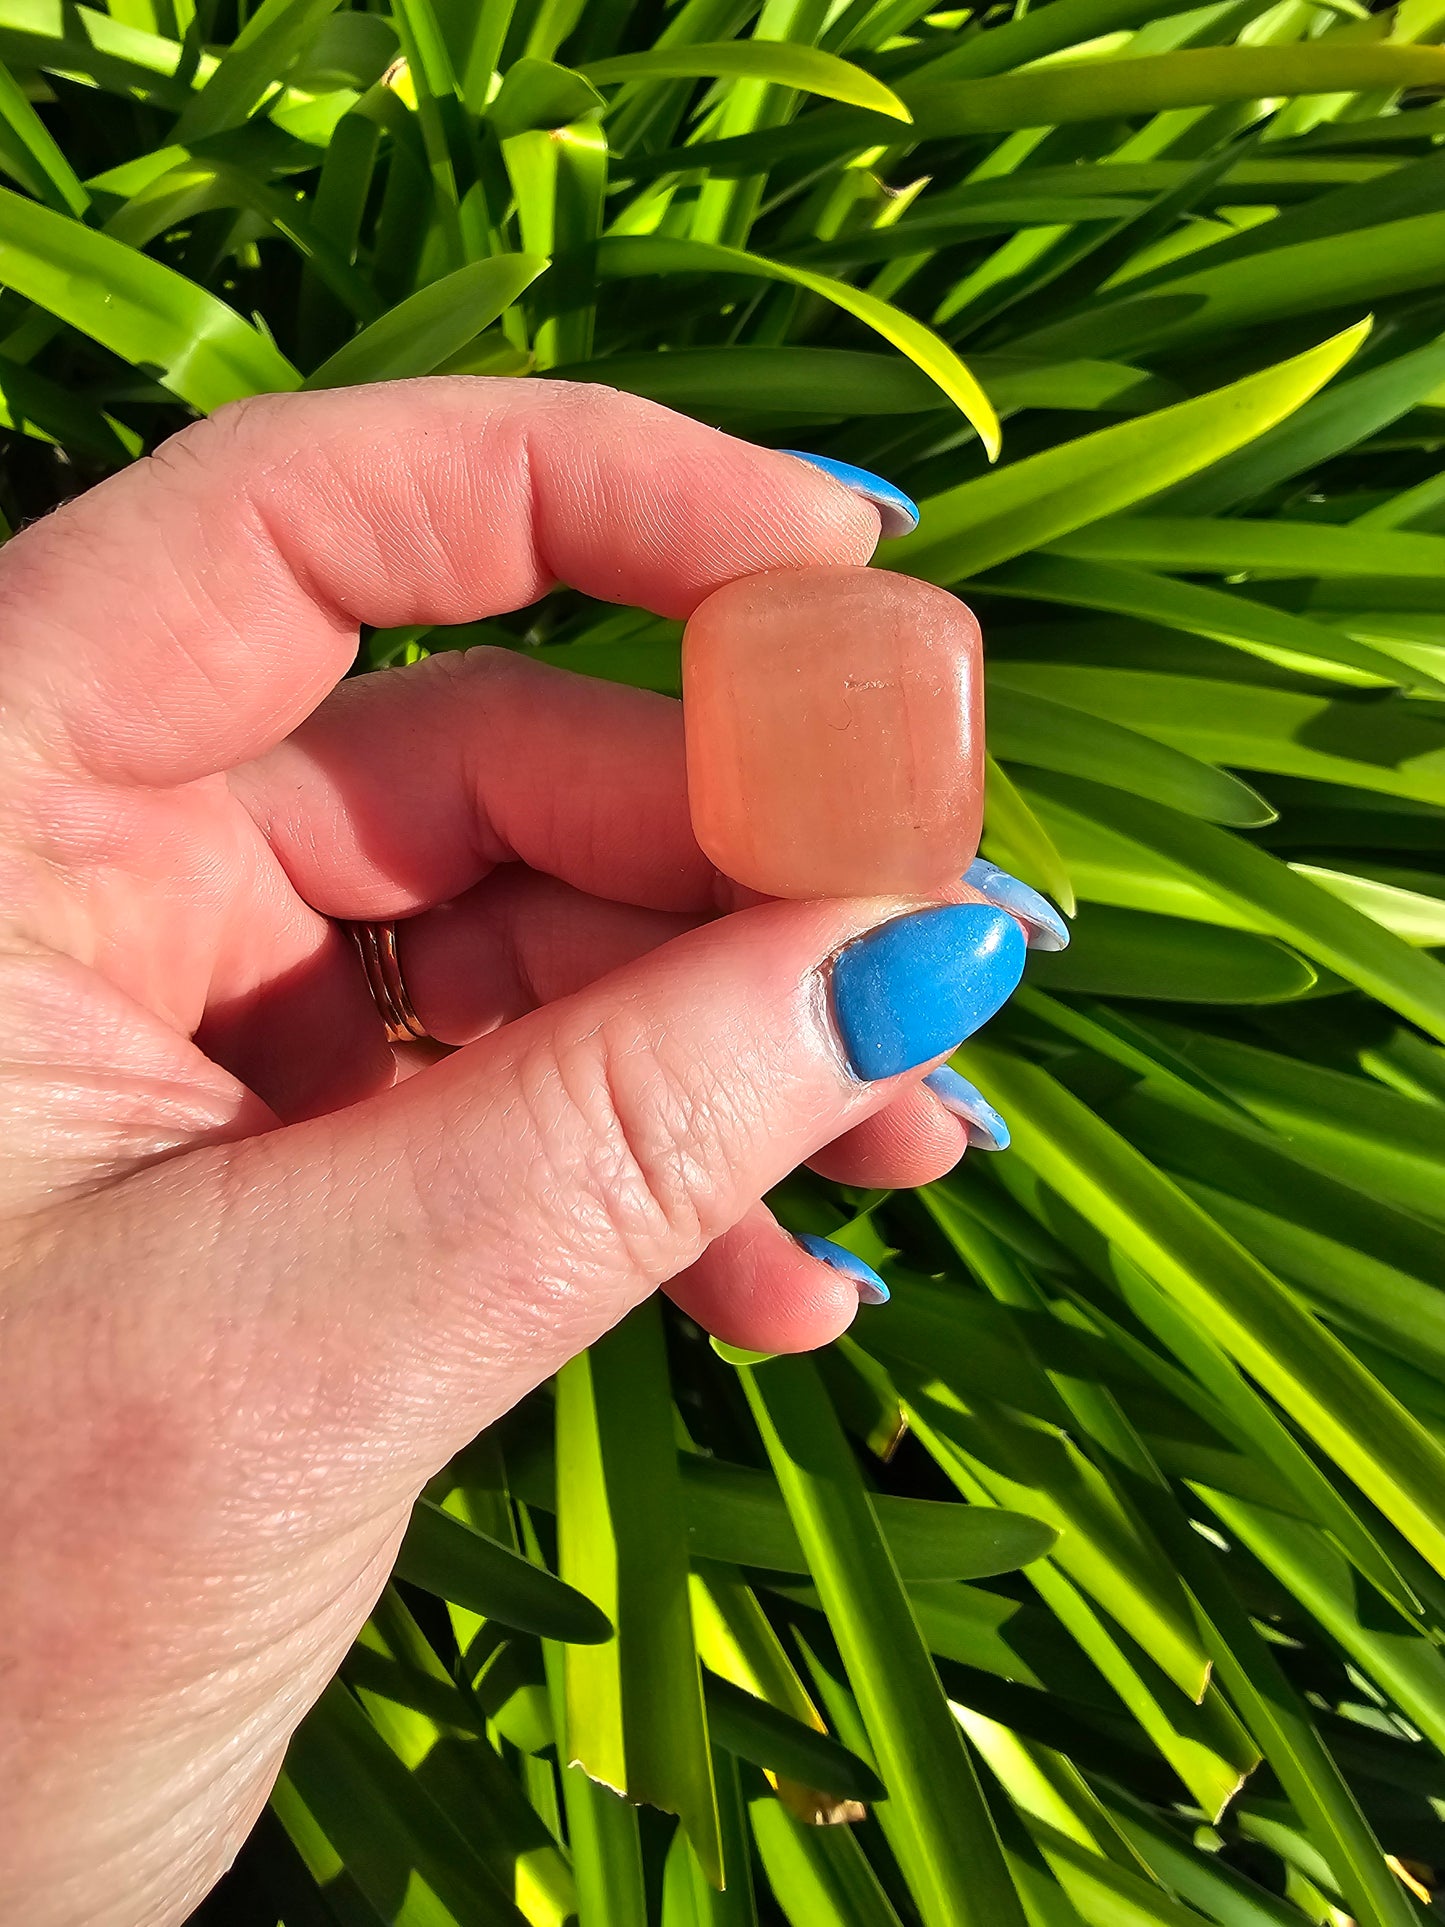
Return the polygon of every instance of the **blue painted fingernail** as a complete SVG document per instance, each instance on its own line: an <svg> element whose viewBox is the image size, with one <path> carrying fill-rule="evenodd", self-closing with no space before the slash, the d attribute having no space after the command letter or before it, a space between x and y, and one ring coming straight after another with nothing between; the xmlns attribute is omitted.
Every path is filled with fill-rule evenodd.
<svg viewBox="0 0 1445 1927"><path fill-rule="evenodd" d="M795 1234L796 1242L812 1256L849 1279L856 1286L861 1303L876 1305L888 1302L890 1295L889 1288L877 1272L854 1254L832 1240L813 1234Z"/></svg>
<svg viewBox="0 0 1445 1927"><path fill-rule="evenodd" d="M897 1075L953 1050L996 1012L1017 987L1025 963L1026 943L1018 921L1000 908L979 904L956 904L920 911L896 918L849 944L833 962L832 987L835 1019L849 1061L857 1076L870 1081Z"/></svg>
<svg viewBox="0 0 1445 1927"><path fill-rule="evenodd" d="M863 468L824 456L789 449L779 451L811 465L870 502L879 512L882 536L886 538L899 537L912 532L919 522L919 510L911 498L893 484Z"/></svg>
<svg viewBox="0 0 1445 1927"><path fill-rule="evenodd" d="M978 890L990 902L1020 918L1028 927L1028 947L1047 952L1056 952L1068 948L1071 934L1062 916L1042 894L982 857L974 859L962 881Z"/></svg>
<svg viewBox="0 0 1445 1927"><path fill-rule="evenodd" d="M946 1065L928 1074L922 1082L938 1098L948 1112L966 1125L969 1146L998 1152L1010 1144L1010 1132L1004 1119L988 1102L974 1085Z"/></svg>

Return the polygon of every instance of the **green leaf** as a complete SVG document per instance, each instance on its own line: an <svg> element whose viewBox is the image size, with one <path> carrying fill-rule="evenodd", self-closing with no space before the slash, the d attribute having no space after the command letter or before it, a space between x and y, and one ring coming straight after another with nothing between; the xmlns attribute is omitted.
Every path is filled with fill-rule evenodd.
<svg viewBox="0 0 1445 1927"><path fill-rule="evenodd" d="M337 0L262 0L213 72L185 107L173 129L173 139L185 145L242 123L281 80L313 40L337 4Z"/></svg>
<svg viewBox="0 0 1445 1927"><path fill-rule="evenodd" d="M463 1523L424 1498L418 1501L398 1555L397 1576L485 1617L557 1640L593 1644L611 1639L613 1626L591 1600L501 1543Z"/></svg>
<svg viewBox="0 0 1445 1927"><path fill-rule="evenodd" d="M923 501L920 528L889 551L891 564L944 585L961 581L1153 494L1243 444L1292 412L1336 373L1364 341L1368 328L1363 323L1290 360L1207 395L1036 454Z"/></svg>
<svg viewBox="0 0 1445 1927"><path fill-rule="evenodd" d="M899 1918L861 1847L847 1828L809 1828L791 1817L778 1801L761 1795L749 1801L751 1828L770 1887L791 1927L900 1927Z"/></svg>
<svg viewBox="0 0 1445 1927"><path fill-rule="evenodd" d="M1037 665L1008 662L992 665L990 682L1036 690L1172 744L1210 762L1301 777L1445 807L1445 721L1423 705L1394 697L1328 694L1124 668L1102 668L1066 662Z"/></svg>
<svg viewBox="0 0 1445 1927"><path fill-rule="evenodd" d="M1046 990L1207 1004L1268 1004L1305 995L1317 982L1316 973L1294 951L1271 938L1160 915L1092 904L1080 912L1068 951L1037 956L1030 963L1030 978Z"/></svg>
<svg viewBox="0 0 1445 1927"><path fill-rule="evenodd" d="M1445 1109L1402 1096L1365 1077L1314 1064L1232 1040L1202 1037L1188 1040L1191 1058L1254 1116L1268 1124L1290 1143L1294 1155L1422 1216L1445 1218Z"/></svg>
<svg viewBox="0 0 1445 1927"><path fill-rule="evenodd" d="M1402 579L1445 580L1445 537L1334 527L1272 519L1256 521L1143 516L1111 519L1074 532L1049 546L1052 553L1112 562L1123 562L1172 573L1255 573L1318 576L1370 574Z"/></svg>
<svg viewBox="0 0 1445 1927"><path fill-rule="evenodd" d="M960 1586L918 1588L909 1594L930 1649L939 1657L1089 1706L1109 1708L1114 1701L1089 1662L1080 1665L1080 1649L1048 1610L980 1588Z"/></svg>
<svg viewBox="0 0 1445 1927"><path fill-rule="evenodd" d="M472 192L476 165L473 136L466 119L460 85L440 23L429 0L395 0L394 17L412 90L432 189L432 209L441 256L454 268L491 251L486 212L480 194Z"/></svg>
<svg viewBox="0 0 1445 1927"><path fill-rule="evenodd" d="M605 1645L565 1647L563 1661L568 1759L614 1791L679 1814L711 1883L722 1883L721 1846L700 1672L688 1596L687 1551L661 1325L655 1303L633 1312L611 1335L569 1365L558 1379L557 1441L560 1564L565 1581L599 1600L618 1631Z"/></svg>
<svg viewBox="0 0 1445 1927"><path fill-rule="evenodd" d="M1252 444L1168 494L1167 505L1172 514L1213 515L1257 498L1283 480L1304 474L1353 445L1364 442L1417 405L1445 379L1445 337L1332 385Z"/></svg>
<svg viewBox="0 0 1445 1927"><path fill-rule="evenodd" d="M595 87L578 71L525 55L509 67L494 100L487 109L487 119L501 140L522 132L560 129L602 111L606 103Z"/></svg>
<svg viewBox="0 0 1445 1927"><path fill-rule="evenodd" d="M678 1827L668 1850L663 1879L661 1927L758 1927L753 1890L750 1848L736 1762L721 1754L716 1762L727 1884L721 1892L710 1885L683 1828Z"/></svg>
<svg viewBox="0 0 1445 1927"><path fill-rule="evenodd" d="M1141 26L1160 15L1160 0L1051 0L1050 8L1016 15L985 34L951 36L944 50L925 63L914 77L916 83L973 79L1003 72L1120 31Z"/></svg>
<svg viewBox="0 0 1445 1927"><path fill-rule="evenodd" d="M29 299L111 351L152 371L161 384L204 413L243 396L298 387L300 376L268 339L218 298L171 269L109 238L8 191L0 188L0 283Z"/></svg>
<svg viewBox="0 0 1445 1927"><path fill-rule="evenodd" d="M379 1734L443 1812L467 1816L467 1840L503 1892L509 1894L534 1927L559 1927L576 1913L576 1893L567 1859L486 1736L485 1722L454 1683L394 1589L387 1588L345 1667L345 1674Z"/></svg>
<svg viewBox="0 0 1445 1927"><path fill-rule="evenodd" d="M1010 1117L1016 1154L1206 1329L1375 1503L1437 1571L1445 1566L1445 1518L1439 1499L1445 1488L1445 1453L1347 1350L1318 1324L1289 1291L1137 1152L1040 1068L970 1043L963 1059Z"/></svg>
<svg viewBox="0 0 1445 1927"><path fill-rule="evenodd" d="M873 1506L893 1558L909 1581L980 1578L1017 1569L1044 1555L1054 1541L1053 1528L1018 1513L980 1512L949 1502L879 1495ZM693 1556L799 1574L808 1569L806 1552L775 1483L764 1474L720 1461L684 1461L684 1485L689 1526L688 1540Z"/></svg>
<svg viewBox="0 0 1445 1927"><path fill-rule="evenodd" d="M565 128L518 133L503 142L503 157L516 197L518 218L524 242L535 253L558 257L547 282L548 304L535 332L534 349L538 367L549 368L555 361L583 356L591 350L596 289L589 267L593 246L602 228L608 161L606 139L594 121L584 120Z"/></svg>
<svg viewBox="0 0 1445 1927"><path fill-rule="evenodd" d="M741 41L666 46L583 64L577 71L598 86L641 78L745 78L772 83L867 109L907 122L912 116L896 94L864 69L820 49L779 40L757 38Z"/></svg>
<svg viewBox="0 0 1445 1927"><path fill-rule="evenodd" d="M0 359L0 425L59 444L73 457L84 457L105 467L122 466L141 452L141 438L78 395L27 366Z"/></svg>
<svg viewBox="0 0 1445 1927"><path fill-rule="evenodd" d="M1150 852L1219 902L1227 914L1220 921L1240 920L1287 943L1364 990L1438 1038L1445 1039L1445 967L1267 854L1213 827L1159 806L1143 817L1117 792L1043 771L1033 777L1035 791L1074 808L1114 836Z"/></svg>
<svg viewBox="0 0 1445 1927"><path fill-rule="evenodd" d="M767 1701L723 1679L708 1674L704 1681L710 1728L716 1743L739 1757L797 1783L813 1786L839 1797L868 1803L886 1796L884 1788L870 1767L832 1738L770 1705Z"/></svg>
<svg viewBox="0 0 1445 1927"><path fill-rule="evenodd" d="M910 136L918 142L1064 125L1292 95L1361 88L1445 87L1445 59L1436 48L1384 42L1332 44L1328 40L1300 45L1200 48L1130 59L1055 61L1032 70L954 82L920 79L900 85L900 96L914 117ZM752 171L781 162L866 149L897 137L883 117L860 109L840 107L810 115L795 125L667 150L635 168L637 174L672 171L689 164L730 171Z"/></svg>
<svg viewBox="0 0 1445 1927"><path fill-rule="evenodd" d="M221 210L241 210L255 215L291 243L306 260L309 268L347 310L365 322L378 313L379 304L369 285L325 236L314 231L289 195L267 187L248 170L220 161L191 159L183 153L177 165L146 182L107 222L106 233L139 249L166 232L194 221L197 216Z"/></svg>
<svg viewBox="0 0 1445 1927"><path fill-rule="evenodd" d="M194 79L206 79L218 64L214 56L202 55L197 61L179 41L132 25L105 12L64 0L0 0L0 56L15 70L37 69L180 112L189 101Z"/></svg>
<svg viewBox="0 0 1445 1927"><path fill-rule="evenodd" d="M83 219L90 205L90 197L63 153L11 73L0 64L0 164L29 191L57 211Z"/></svg>
<svg viewBox="0 0 1445 1927"><path fill-rule="evenodd" d="M1308 1710L1248 1614L1188 1534L1177 1541L1176 1550L1199 1601L1202 1623L1220 1674L1283 1785L1312 1842L1362 1927L1413 1927L1417 1919L1353 1795L1311 1721Z"/></svg>
<svg viewBox="0 0 1445 1927"><path fill-rule="evenodd" d="M1033 70L955 83L920 78L901 90L912 111L918 140L951 138L970 133L1053 126L1238 101L1376 87L1445 87L1445 56L1439 49L1379 41L1342 43L1328 38L1300 44L1203 48L1104 61L1050 62Z"/></svg>
<svg viewBox="0 0 1445 1927"><path fill-rule="evenodd" d="M504 254L472 262L420 290L372 322L317 368L302 384L307 389L332 388L430 374L504 313L549 265L544 255Z"/></svg>
<svg viewBox="0 0 1445 1927"><path fill-rule="evenodd" d="M1375 1339L1410 1362L1445 1377L1445 1309L1436 1286L1357 1246L1291 1221L1195 1180L1186 1186L1211 1215L1266 1265L1297 1288L1325 1316L1343 1328Z"/></svg>
<svg viewBox="0 0 1445 1927"><path fill-rule="evenodd" d="M940 337L912 316L864 290L807 269L715 243L658 236L612 237L605 239L597 250L597 270L605 278L629 278L636 275L705 272L737 275L795 285L817 295L851 315L898 348L922 369L975 428L991 458L998 456L1001 433L994 408L974 375Z"/></svg>
<svg viewBox="0 0 1445 1927"><path fill-rule="evenodd" d="M1109 1268L1130 1309L1187 1369L1208 1396L1213 1424L1256 1461L1265 1461L1281 1475L1306 1516L1327 1527L1358 1569L1407 1614L1416 1615L1420 1602L1379 1537L1339 1493L1276 1413L1272 1405L1253 1388L1221 1348L1131 1261L1114 1251ZM1137 1359L1163 1379L1164 1368L1150 1347L1138 1347L1112 1322L1107 1326ZM1170 1371L1169 1383L1179 1384Z"/></svg>
<svg viewBox="0 0 1445 1927"><path fill-rule="evenodd" d="M1180 1835L1163 1825L1142 1803L1116 1804L1109 1802L1110 1817L1158 1879L1223 1927L1299 1927L1298 1911L1242 1877L1215 1855L1199 1853Z"/></svg>
<svg viewBox="0 0 1445 1927"><path fill-rule="evenodd" d="M1204 1494L1229 1535L1244 1544L1302 1603L1314 1619L1348 1652L1355 1663L1381 1687L1438 1750L1445 1741L1445 1660L1433 1638L1423 1629L1372 1596L1360 1594L1351 1566L1329 1539L1313 1527L1220 1493Z"/></svg>
<svg viewBox="0 0 1445 1927"><path fill-rule="evenodd" d="M1044 1858L1082 1918L1103 1927L1184 1927L1191 1916L1151 1885L1123 1843L1116 1838L1110 1819L1081 1774L1062 1758L976 1711L959 1709L959 1719L1014 1801Z"/></svg>
<svg viewBox="0 0 1445 1927"><path fill-rule="evenodd" d="M951 1502L878 1494L872 1504L893 1558L909 1582L986 1577L1013 1570L1044 1555L1053 1543L1052 1529L1029 1517L993 1511L982 1514ZM795 1574L808 1570L805 1553L776 1482L767 1472L728 1461L686 1454L679 1465L690 1557ZM510 1465L515 1490L529 1502L554 1510L557 1504L552 1470L538 1458Z"/></svg>
<svg viewBox="0 0 1445 1927"><path fill-rule="evenodd" d="M1158 744L1149 737L1044 696L1009 687L1006 682L989 690L988 725L992 752L1005 760L1096 778L1104 772L1112 786L1143 798L1162 800L1174 808L1215 822L1254 827L1274 821L1276 811L1241 781L1197 759L1176 753L1160 755Z"/></svg>
<svg viewBox="0 0 1445 1927"><path fill-rule="evenodd" d="M551 370L553 378L597 380L705 418L774 413L784 417L817 414L865 416L931 412L948 405L936 382L915 363L872 353L836 348L738 344L725 349L679 348L662 355L621 355ZM1001 413L1028 407L1136 412L1180 398L1173 385L1128 364L1105 361L1054 362L1018 356L986 354L970 357L970 367Z"/></svg>
<svg viewBox="0 0 1445 1927"><path fill-rule="evenodd" d="M290 1786L361 1890L387 1921L406 1927L531 1927L522 1913L500 1887L455 1820L440 1809L381 1736L340 1681L331 1682L292 1739L285 1770ZM401 1912L393 1906L398 1891L409 1897ZM410 1892L414 1872L420 1875L421 1893Z"/></svg>
<svg viewBox="0 0 1445 1927"><path fill-rule="evenodd" d="M1051 1563L1029 1572L1030 1581L1069 1625L1115 1686L1137 1705L1173 1699L1173 1710L1158 1721L1158 1732L1190 1723L1190 1710L1205 1694L1209 1674L1183 1592L1148 1529L1115 1480L1055 1427L1021 1423L985 1395L941 1382L925 1363L914 1362L903 1377L911 1417L932 1457L969 1498L987 1504L1029 1504L1060 1532ZM1076 1586L1100 1603L1138 1644L1139 1661L1130 1661L1072 1592ZM946 1195L930 1193L929 1207L947 1234L956 1241L957 1231ZM1240 1775L1236 1769L1214 1790L1226 1800L1236 1788ZM1141 1685L1141 1666L1154 1674L1156 1683Z"/></svg>
<svg viewBox="0 0 1445 1927"><path fill-rule="evenodd" d="M1360 229L1348 238L1348 246L1336 235L1280 247L1273 253L1211 266L1206 255L1204 266L1136 296L1100 305L1092 314L1024 336L1025 351L1085 355L1107 346L1107 352L1134 352L1142 346L1179 348L1186 342L1266 320L1372 305L1388 297L1436 285L1445 275L1440 260L1440 241L1445 232L1445 212Z"/></svg>
<svg viewBox="0 0 1445 1927"><path fill-rule="evenodd" d="M699 1560L694 1564L691 1587L699 1652L704 1664L706 1689L710 1694L713 1681L725 1681L745 1694L749 1713L760 1703L786 1719L788 1736L798 1726L815 1735L826 1735L826 1727L778 1633L756 1596L734 1568ZM812 1825L834 1824L858 1817L858 1802L852 1796L830 1791L810 1778L810 1768L817 1765L829 1784L842 1775L841 1785L866 1788L869 1799L878 1793L877 1781L862 1778L833 1758L789 1750L778 1755L797 1764L803 1777L764 1768L781 1801L794 1816ZM746 1757L755 1751L754 1736L745 1731L738 1736L747 1743L738 1750ZM769 1751L778 1751L779 1729L764 1737ZM718 1716L725 1724L729 1709L721 1708ZM725 1844L725 1872L730 1850Z"/></svg>
<svg viewBox="0 0 1445 1927"><path fill-rule="evenodd" d="M1067 868L1054 843L1024 797L992 755L986 758L984 840L992 857L1054 898L1069 916L1076 910L1075 889Z"/></svg>
<svg viewBox="0 0 1445 1927"><path fill-rule="evenodd" d="M952 1716L840 1427L808 1361L794 1358L740 1370L740 1376L842 1653L896 1821L895 1847L925 1927L1023 1927L1024 1916L970 1757Z"/></svg>

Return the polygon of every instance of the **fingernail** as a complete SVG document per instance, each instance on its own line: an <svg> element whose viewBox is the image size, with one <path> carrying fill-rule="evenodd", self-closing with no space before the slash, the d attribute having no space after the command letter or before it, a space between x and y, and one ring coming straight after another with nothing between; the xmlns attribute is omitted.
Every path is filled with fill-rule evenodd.
<svg viewBox="0 0 1445 1927"><path fill-rule="evenodd" d="M856 1285L860 1302L875 1306L889 1301L889 1288L876 1271L844 1247L826 1238L812 1234L795 1234L795 1241L812 1256L847 1278Z"/></svg>
<svg viewBox="0 0 1445 1927"><path fill-rule="evenodd" d="M789 449L778 451L791 455L830 476L874 505L879 512L882 537L891 538L909 534L919 523L919 511L916 504L895 485L861 467L824 456Z"/></svg>
<svg viewBox="0 0 1445 1927"><path fill-rule="evenodd" d="M980 904L956 904L920 911L896 918L849 944L833 962L832 989L835 1019L848 1060L858 1077L871 1081L897 1075L953 1050L997 1011L1018 986L1027 950L1019 923L1002 909Z"/></svg>
<svg viewBox="0 0 1445 1927"><path fill-rule="evenodd" d="M994 1151L1006 1149L1010 1142L1010 1132L1004 1119L988 1102L974 1085L946 1065L928 1074L922 1082L940 1101L948 1112L966 1125L969 1146Z"/></svg>
<svg viewBox="0 0 1445 1927"><path fill-rule="evenodd" d="M1057 909L1040 893L991 862L979 857L969 867L962 881L978 890L989 902L1009 911L1027 925L1028 947L1047 952L1056 952L1068 948L1071 932Z"/></svg>

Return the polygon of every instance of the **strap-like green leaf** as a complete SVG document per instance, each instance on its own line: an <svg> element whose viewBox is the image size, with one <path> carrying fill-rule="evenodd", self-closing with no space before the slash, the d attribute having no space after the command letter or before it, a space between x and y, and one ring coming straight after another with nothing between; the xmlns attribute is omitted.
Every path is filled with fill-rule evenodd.
<svg viewBox="0 0 1445 1927"><path fill-rule="evenodd" d="M896 1821L894 1843L926 1927L1022 1927L1025 1918L967 1749L951 1714L840 1426L812 1368L804 1359L778 1359L765 1366L739 1368L743 1384L844 1659Z"/></svg>
<svg viewBox="0 0 1445 1927"><path fill-rule="evenodd" d="M699 1664L688 1597L687 1550L662 1331L655 1303L639 1308L602 1342L567 1366L558 1383L557 1442L560 1565L565 1580L599 1600L617 1630L606 1644L564 1649L567 1758L608 1788L679 1814L710 1881L722 1884L721 1844Z"/></svg>
<svg viewBox="0 0 1445 1927"><path fill-rule="evenodd" d="M740 41L665 46L584 64L579 70L594 85L649 78L743 78L765 81L864 108L906 122L912 117L894 92L861 67L817 48L778 40L755 38Z"/></svg>
<svg viewBox="0 0 1445 1927"><path fill-rule="evenodd" d="M971 1043L964 1059L1009 1115L1018 1155L1208 1330L1384 1512L1437 1571L1445 1568L1445 1452L1290 1292L1143 1157L1042 1070Z"/></svg>
<svg viewBox="0 0 1445 1927"><path fill-rule="evenodd" d="M83 219L90 205L90 197L46 126L8 69L0 64L0 165L27 189L58 211Z"/></svg>
<svg viewBox="0 0 1445 1927"><path fill-rule="evenodd" d="M184 145L242 123L303 54L337 4L337 0L263 0L205 83L190 100L175 125L174 138Z"/></svg>
<svg viewBox="0 0 1445 1927"><path fill-rule="evenodd" d="M494 322L549 265L544 255L505 254L470 263L420 290L372 322L312 372L303 385L308 389L333 388L431 373Z"/></svg>
<svg viewBox="0 0 1445 1927"><path fill-rule="evenodd" d="M397 1575L460 1606L507 1625L565 1642L598 1643L610 1639L613 1629L605 1614L583 1595L501 1543L463 1523L424 1498L418 1501L398 1556Z"/></svg>
<svg viewBox="0 0 1445 1927"><path fill-rule="evenodd" d="M206 413L238 397L298 387L300 376L268 339L218 298L170 268L109 237L0 188L0 285L7 286L116 354L148 369L177 396Z"/></svg>
<svg viewBox="0 0 1445 1927"><path fill-rule="evenodd" d="M1274 820L1274 809L1239 780L1199 760L1179 754L1160 756L1158 743L1145 735L1070 708L1050 698L1004 685L990 689L988 705L989 735L993 753L1005 760L1087 776L1105 776L1116 788L1216 822L1255 827Z"/></svg>
<svg viewBox="0 0 1445 1927"><path fill-rule="evenodd" d="M848 313L901 350L929 376L975 428L992 458L1000 449L1000 431L996 413L975 376L943 340L917 319L869 292L807 269L711 242L657 236L611 237L601 243L597 256L599 273L609 277L670 273L711 272L789 283L807 289Z"/></svg>
<svg viewBox="0 0 1445 1927"><path fill-rule="evenodd" d="M946 585L959 582L1147 497L1225 455L1291 413L1338 371L1362 343L1368 330L1363 323L1289 361L1204 396L1049 449L925 500L919 529L890 552L895 566Z"/></svg>

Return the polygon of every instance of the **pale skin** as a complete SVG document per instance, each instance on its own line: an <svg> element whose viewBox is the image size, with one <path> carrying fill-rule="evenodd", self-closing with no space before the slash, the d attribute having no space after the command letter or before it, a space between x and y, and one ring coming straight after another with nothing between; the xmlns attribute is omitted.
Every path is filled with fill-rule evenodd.
<svg viewBox="0 0 1445 1927"><path fill-rule="evenodd" d="M913 902L751 903L707 864L688 827L678 706L485 649L345 682L360 624L458 623L524 606L557 582L680 617L722 582L766 568L867 561L879 534L875 510L813 469L603 389L457 379L257 402L226 410L15 538L0 555L0 1265L0 1916L36 1927L145 1927L184 1920L232 1858L269 1792L291 1731L333 1671L383 1585L417 1491L463 1444L659 1286L720 1337L758 1349L807 1349L842 1332L858 1310L854 1286L790 1241L758 1200L799 1162L854 1184L910 1184L937 1177L963 1154L964 1130L912 1076L866 1085L848 1074L827 1012L826 964L840 946ZM401 954L418 1015L451 1050L392 1051L338 918L407 919Z"/></svg>

